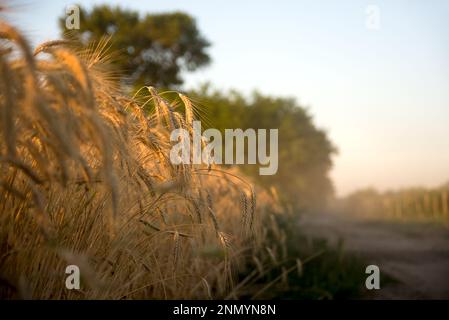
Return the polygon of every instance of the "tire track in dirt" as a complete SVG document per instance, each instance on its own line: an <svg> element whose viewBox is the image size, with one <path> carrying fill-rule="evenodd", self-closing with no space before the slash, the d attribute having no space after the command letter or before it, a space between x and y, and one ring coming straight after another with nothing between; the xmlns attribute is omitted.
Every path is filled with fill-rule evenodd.
<svg viewBox="0 0 449 320"><path fill-rule="evenodd" d="M379 266L381 272L393 277L398 282L385 284L380 290L371 290L365 298L372 299L449 299L449 229L428 223L413 223L393 222L363 219L348 215L325 213L305 215L300 220L301 231L310 237L323 238L334 244L341 239L344 243L344 248L349 252L361 256L367 263Z"/></svg>

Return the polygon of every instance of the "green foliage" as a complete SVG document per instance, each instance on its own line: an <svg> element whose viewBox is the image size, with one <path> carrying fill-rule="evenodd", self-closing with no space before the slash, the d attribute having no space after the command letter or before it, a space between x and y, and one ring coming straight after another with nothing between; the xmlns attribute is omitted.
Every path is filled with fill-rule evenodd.
<svg viewBox="0 0 449 320"><path fill-rule="evenodd" d="M316 128L310 115L305 109L298 105L294 99L271 97L255 92L250 99L236 91L222 93L205 86L188 94L198 98L199 104L208 106L199 113L205 113L203 120L203 128L210 126L223 131L227 128L279 129L279 167L276 176L259 176L258 166L248 165L243 167L244 171L255 178L259 184L276 187L282 200L300 208L316 208L324 204L324 199L332 194L332 186L328 173L332 164L331 157L335 150L324 131ZM181 12L166 14L148 14L141 17L138 12L104 5L95 7L90 11L80 10L80 31L67 33L65 37L79 39L85 46L98 41L106 35L111 35L110 52L119 52L116 62L118 69L125 71L128 81L135 89L145 85L150 85L166 88L182 84L180 74L182 70L193 70L208 63L210 59L205 50L209 44L200 34L192 17ZM60 22L62 30L65 26L65 19L61 17Z"/></svg>
<svg viewBox="0 0 449 320"><path fill-rule="evenodd" d="M202 36L197 28L195 20L190 16L182 12L140 15L135 11L104 5L95 7L90 11L80 8L80 30L66 32L65 25L65 16L60 18L60 27L65 37L81 41L85 46L93 42L97 42L103 37L112 36L110 52L119 52L114 64L126 75L128 82L136 87L140 87L144 85L150 85L158 87L169 87L182 84L183 80L180 75L183 70L192 71L209 63L211 59L205 51L209 44L207 40Z"/></svg>
<svg viewBox="0 0 449 320"><path fill-rule="evenodd" d="M358 298L365 293L364 287L366 276L365 271L366 263L359 257L347 254L344 250L342 243L336 247L332 247L324 240L311 240L304 237L296 230L295 233L290 233L290 240L288 244L289 255L303 257L314 257L304 264L303 273L300 277L295 273L290 273L288 281L289 285L288 290L283 290L277 295L281 299L326 299L351 299Z"/></svg>
<svg viewBox="0 0 449 320"><path fill-rule="evenodd" d="M305 299L316 300L355 299L365 297L368 293L364 286L366 277L365 270L367 263L361 257L345 253L343 242L339 242L335 245L330 245L325 239L311 239L304 236L297 222L298 215L283 214L274 216L278 226L285 235L285 242L281 243L273 232L268 231L268 241L276 252L286 252L284 258L274 267L270 268L258 282L252 284L256 291L268 283L273 284L260 295L256 297L260 299ZM386 276L381 276L381 284L389 283L392 279ZM257 265L250 265L247 270L257 270ZM298 261L301 261L301 272L298 271ZM247 296L250 297L254 294L250 289ZM244 274L240 277L244 279L249 275ZM265 224L270 222L265 220Z"/></svg>
<svg viewBox="0 0 449 320"><path fill-rule="evenodd" d="M246 165L242 169L261 184L269 187L273 186L278 189L281 199L300 208L317 209L325 203L326 198L332 195L333 189L328 173L332 165L332 156L336 151L325 132L316 127L310 114L293 99L272 97L255 92L250 99L235 91L225 93L212 89L207 84L200 89L187 93L196 100L201 113L205 114L203 121L206 125L216 128L222 131L227 128L279 129L279 166L277 174L270 176L260 176L258 171L259 165Z"/></svg>

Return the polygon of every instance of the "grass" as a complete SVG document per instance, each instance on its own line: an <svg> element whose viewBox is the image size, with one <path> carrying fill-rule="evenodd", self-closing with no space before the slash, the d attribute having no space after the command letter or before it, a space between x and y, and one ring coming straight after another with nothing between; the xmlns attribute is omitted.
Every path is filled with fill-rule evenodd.
<svg viewBox="0 0 449 320"><path fill-rule="evenodd" d="M366 277L365 270L366 264L361 258L345 253L342 242L336 247L331 246L324 240L312 240L301 235L301 231L298 227L296 221L297 217L288 215L276 215L272 223L276 223L277 227L272 229L268 237L271 243L275 243L279 245L273 248L272 252L281 252L281 258L274 263L265 262L268 267L264 268L262 262L269 259L257 257L248 265L248 270L257 270L257 272L242 274L242 279L246 280L250 277L247 293L244 298L251 299L255 298L262 299L304 299L308 300L337 299L361 299L365 293L364 286ZM281 232L283 241L277 241L276 232Z"/></svg>

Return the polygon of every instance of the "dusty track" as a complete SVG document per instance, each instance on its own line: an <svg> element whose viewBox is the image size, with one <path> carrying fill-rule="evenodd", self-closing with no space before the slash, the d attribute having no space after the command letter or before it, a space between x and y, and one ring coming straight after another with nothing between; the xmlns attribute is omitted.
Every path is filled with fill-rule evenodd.
<svg viewBox="0 0 449 320"><path fill-rule="evenodd" d="M449 299L449 229L426 223L396 223L356 218L348 215L326 214L315 214L302 217L300 223L302 231L312 237L327 238L332 244L342 238L346 251L362 256L368 264L375 264L379 266L381 272L393 277L398 282L381 285L381 290L372 290L365 298L376 299Z"/></svg>

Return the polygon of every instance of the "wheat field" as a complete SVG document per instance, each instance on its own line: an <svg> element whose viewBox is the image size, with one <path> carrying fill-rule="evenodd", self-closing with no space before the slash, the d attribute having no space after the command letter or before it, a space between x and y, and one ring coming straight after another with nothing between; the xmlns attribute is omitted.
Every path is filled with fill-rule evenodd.
<svg viewBox="0 0 449 320"><path fill-rule="evenodd" d="M433 222L445 225L449 225L449 190L447 185L435 188L426 188L420 187L403 189L392 191L382 192L372 189L361 190L339 200L336 204L337 211L348 212L357 215L372 218L380 218L404 221L414 221Z"/></svg>
<svg viewBox="0 0 449 320"><path fill-rule="evenodd" d="M236 274L245 267L245 260L250 257L257 261L262 273L269 260L276 260L276 251L267 244L267 229L276 227L262 225L263 218L279 211L274 194L257 188L237 171L214 166L198 165L172 165L169 158L171 129L182 128L192 131L192 121L200 111L186 96L179 94L172 102L165 99L164 94L149 86L141 89L138 97L131 97L122 91L108 65L107 42L101 42L94 48L76 49L68 41L54 41L42 44L33 51L21 33L5 22L0 22L0 281L0 297L5 298L63 299L196 299L237 298L245 283L236 283ZM81 290L66 290L66 265L78 265L81 271ZM266 252L267 261L256 257L256 252Z"/></svg>

